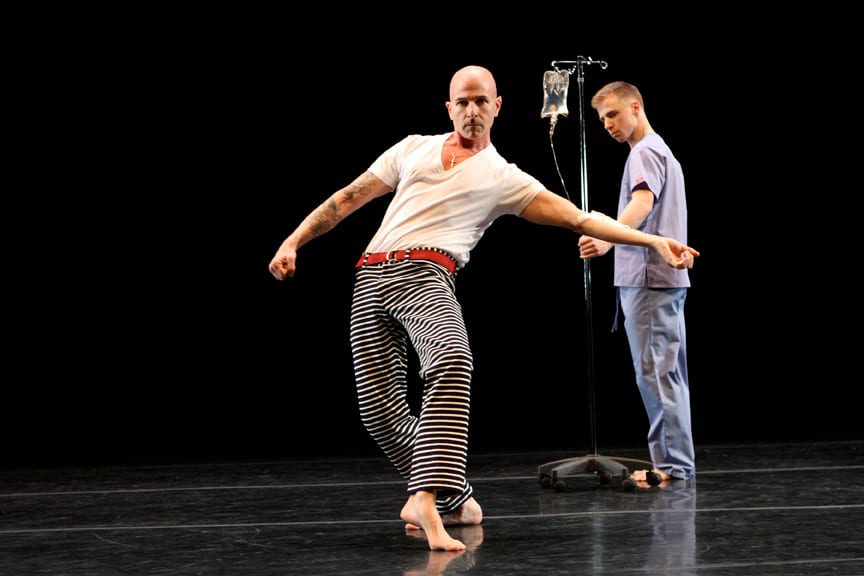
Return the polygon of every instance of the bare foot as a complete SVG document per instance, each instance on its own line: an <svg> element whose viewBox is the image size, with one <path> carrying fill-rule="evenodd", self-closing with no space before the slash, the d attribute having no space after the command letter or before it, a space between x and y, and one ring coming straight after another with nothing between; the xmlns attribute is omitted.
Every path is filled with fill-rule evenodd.
<svg viewBox="0 0 864 576"><path fill-rule="evenodd" d="M442 523L446 526L456 526L477 525L482 522L483 515L482 510L478 502L472 496L464 504L454 511L441 516ZM411 523L407 523L405 529L412 530L419 530L420 527Z"/></svg>
<svg viewBox="0 0 864 576"><path fill-rule="evenodd" d="M423 491L419 491L409 497L400 514L401 518L409 525L417 527L425 532L430 550L439 550L456 551L466 549L466 545L461 541L451 537L445 529L443 521L435 505L435 493Z"/></svg>
<svg viewBox="0 0 864 576"><path fill-rule="evenodd" d="M630 476L632 480L636 481L637 485L640 487L649 487L658 486L661 488L667 486L672 477L666 473L656 468L651 471L661 479L660 483L655 485L650 484L647 479L648 471L643 469L633 471Z"/></svg>

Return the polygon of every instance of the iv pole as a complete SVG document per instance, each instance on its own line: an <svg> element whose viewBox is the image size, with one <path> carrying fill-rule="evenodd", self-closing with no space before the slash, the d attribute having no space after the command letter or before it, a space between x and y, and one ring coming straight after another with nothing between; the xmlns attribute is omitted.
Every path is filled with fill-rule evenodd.
<svg viewBox="0 0 864 576"><path fill-rule="evenodd" d="M556 492L566 489L565 477L580 475L595 475L602 484L609 484L614 478L627 491L635 490L637 484L630 477L630 471L638 469L648 470L646 478L650 486L659 485L661 478L653 471L653 464L648 461L629 458L603 456L599 455L596 426L596 390L594 370L592 284L590 259L583 259L586 341L586 360L589 395L589 418L591 434L591 453L585 456L558 460L541 465L538 469L541 485L545 488L554 488ZM576 73L579 103L581 210L588 212L589 208L584 103L584 65L597 64L604 70L608 65L605 61L579 56L575 61L552 61L552 66L557 69L558 64L572 64L569 75ZM550 139L557 119L557 114L553 114L551 120Z"/></svg>

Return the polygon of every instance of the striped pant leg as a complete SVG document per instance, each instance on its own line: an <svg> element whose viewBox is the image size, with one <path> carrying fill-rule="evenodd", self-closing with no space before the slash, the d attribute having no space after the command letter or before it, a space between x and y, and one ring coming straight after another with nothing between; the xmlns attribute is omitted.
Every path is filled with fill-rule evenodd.
<svg viewBox="0 0 864 576"><path fill-rule="evenodd" d="M441 513L453 511L471 497L472 489L466 478L470 390L473 361L461 308L455 296L455 278L438 265L420 261L407 261L381 267L359 270L352 309L352 344L361 414L364 424L397 468L408 480L408 493L435 489L439 495L438 508ZM406 396L405 335L417 353L423 389L419 418L411 416Z"/></svg>
<svg viewBox="0 0 864 576"><path fill-rule="evenodd" d="M387 311L381 289L386 283L386 271L383 266L357 269L351 311L350 338L361 421L369 434L406 480L410 478L414 440L418 420L412 413L407 394L408 337L406 331Z"/></svg>

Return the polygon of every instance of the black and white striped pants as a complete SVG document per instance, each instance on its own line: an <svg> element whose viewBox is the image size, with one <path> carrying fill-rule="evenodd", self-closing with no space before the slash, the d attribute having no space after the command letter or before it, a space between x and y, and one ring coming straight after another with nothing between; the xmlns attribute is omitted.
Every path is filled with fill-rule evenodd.
<svg viewBox="0 0 864 576"><path fill-rule="evenodd" d="M471 496L473 490L466 478L471 379L473 360L461 307L455 296L455 276L438 264L422 260L404 260L357 268L351 310L350 336L360 413L364 426L399 472L408 481L407 492L437 491L437 509L443 514L456 510ZM419 416L412 413L408 395L409 344L416 350L423 389Z"/></svg>

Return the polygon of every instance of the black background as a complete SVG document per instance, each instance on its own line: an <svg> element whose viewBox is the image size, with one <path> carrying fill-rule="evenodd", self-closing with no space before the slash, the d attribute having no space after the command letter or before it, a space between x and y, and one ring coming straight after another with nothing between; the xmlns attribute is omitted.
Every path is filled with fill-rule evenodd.
<svg viewBox="0 0 864 576"><path fill-rule="evenodd" d="M464 64L485 64L496 76L503 105L492 139L502 155L581 205L580 90L571 76L568 117L560 118L551 142L548 119L541 118L543 74L556 62L588 57L609 64L584 66L584 107L589 208L613 214L627 146L608 138L587 100L604 82L623 78L641 87L650 121L679 157L687 177L691 245L703 252L692 274L687 314L693 422L696 444L860 438L857 404L859 339L854 333L861 309L855 270L854 176L853 133L860 132L845 46L812 43L825 29L814 14L795 16L778 41L765 41L775 22L756 22L747 13L689 14L627 14L596 8L597 14L549 6L449 5L411 16L385 8L260 8L222 3L199 8L63 8L30 15L14 53L16 98L6 206L6 371L0 426L7 449L5 464L89 464L148 460L247 459L377 453L357 415L348 342L352 267L376 227L387 200L373 204L301 250L296 278L281 284L268 275L267 264L281 241L313 207L364 170L381 151L408 133L438 133L452 129L445 107L451 74ZM610 333L614 309L610 258L591 263L592 337L587 337L585 274L573 234L503 217L489 229L457 283L475 353L471 441L473 451L593 448L587 362L593 358L597 447L642 446L647 429L623 333Z"/></svg>

